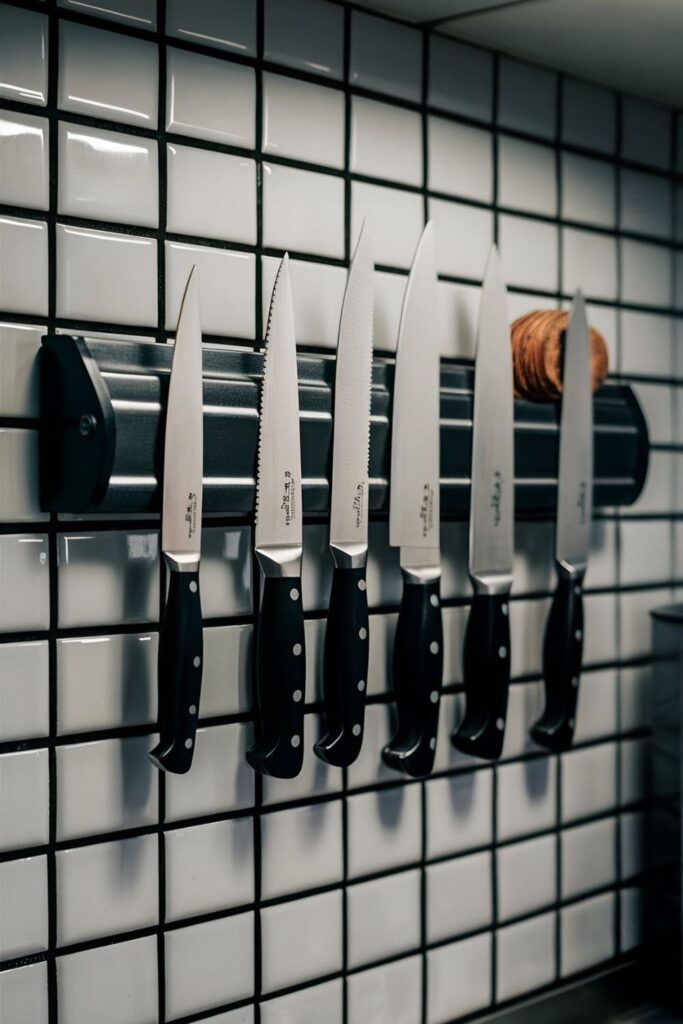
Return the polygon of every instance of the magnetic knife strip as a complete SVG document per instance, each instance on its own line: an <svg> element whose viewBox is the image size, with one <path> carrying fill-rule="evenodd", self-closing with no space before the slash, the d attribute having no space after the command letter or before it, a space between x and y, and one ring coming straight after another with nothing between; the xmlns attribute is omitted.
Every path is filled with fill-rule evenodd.
<svg viewBox="0 0 683 1024"><path fill-rule="evenodd" d="M156 513L160 511L159 473L163 451L163 422L172 353L170 346L149 342L108 341L61 335L45 335L41 353L41 506L44 511L80 514ZM246 515L254 508L259 392L263 358L260 353L217 345L204 346L204 513ZM607 384L594 397L595 507L629 505L638 498L646 477L649 447L646 423L633 390L625 385ZM301 354L298 359L302 450L303 499L305 515L325 517L329 510L329 470L332 434L334 358ZM515 400L516 513L552 516L556 500L559 405ZM441 505L443 518L465 518L469 509L473 369L443 362L441 372ZM380 515L388 509L389 468L393 366L390 360L376 359L373 366L370 478L370 512Z"/></svg>

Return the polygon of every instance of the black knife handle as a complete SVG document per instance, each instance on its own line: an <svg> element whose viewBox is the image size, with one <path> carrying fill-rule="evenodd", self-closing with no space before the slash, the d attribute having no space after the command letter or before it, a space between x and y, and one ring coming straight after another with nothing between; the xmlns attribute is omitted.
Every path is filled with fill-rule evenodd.
<svg viewBox="0 0 683 1024"><path fill-rule="evenodd" d="M582 658L584 625L582 588L583 573L569 572L561 566L558 570L558 580L546 626L544 645L545 710L542 716L531 729L532 738L540 745L556 752L567 750L573 741Z"/></svg>
<svg viewBox="0 0 683 1024"><path fill-rule="evenodd" d="M499 759L503 746L509 688L510 662L509 594L493 594L475 593L467 623L464 646L463 670L466 706L464 719L451 736L452 743L459 750L470 755L490 760Z"/></svg>
<svg viewBox="0 0 683 1024"><path fill-rule="evenodd" d="M389 766L411 777L418 777L431 773L435 754L443 667L443 634L438 579L425 582L405 581L396 632L394 650L393 684L398 716L398 726L396 734L382 752L383 761Z"/></svg>
<svg viewBox="0 0 683 1024"><path fill-rule="evenodd" d="M314 747L316 755L331 766L347 767L357 758L362 744L369 647L369 623L365 571L364 567L352 568L337 566L334 571L326 627L324 658L324 733Z"/></svg>
<svg viewBox="0 0 683 1024"><path fill-rule="evenodd" d="M247 753L247 760L254 770L278 778L292 778L299 774L303 760L304 699L305 693L305 656L304 623L300 577L263 577L262 582L262 596L256 634L256 668L254 702L255 741Z"/></svg>
<svg viewBox="0 0 683 1024"><path fill-rule="evenodd" d="M148 755L159 768L178 774L186 773L191 767L194 751L202 676L203 636L198 571L180 571L171 567L168 591L159 638L158 673L159 743Z"/></svg>

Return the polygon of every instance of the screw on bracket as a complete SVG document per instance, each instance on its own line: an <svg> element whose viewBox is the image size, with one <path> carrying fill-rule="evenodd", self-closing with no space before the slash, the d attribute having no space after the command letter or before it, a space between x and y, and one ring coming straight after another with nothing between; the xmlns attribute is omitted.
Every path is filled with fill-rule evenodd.
<svg viewBox="0 0 683 1024"><path fill-rule="evenodd" d="M91 414L85 414L81 416L79 423L79 433L85 438L91 438L97 429L97 421L95 416Z"/></svg>

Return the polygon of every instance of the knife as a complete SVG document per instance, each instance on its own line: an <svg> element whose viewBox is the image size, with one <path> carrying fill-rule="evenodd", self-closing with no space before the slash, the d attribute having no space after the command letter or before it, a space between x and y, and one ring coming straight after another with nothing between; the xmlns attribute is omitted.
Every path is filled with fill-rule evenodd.
<svg viewBox="0 0 683 1024"><path fill-rule="evenodd" d="M475 365L472 439L469 553L469 573L474 593L466 629L463 657L463 671L466 706L464 719L452 736L452 744L464 753L488 759L498 759L502 749L506 717L510 670L509 595L513 580L514 514L514 413L512 356L505 287L499 255L495 245L489 257L482 289Z"/></svg>
<svg viewBox="0 0 683 1024"><path fill-rule="evenodd" d="M580 291L573 299L568 327L565 336L559 450L559 464L555 556L557 571L557 584L546 628L544 650L545 712L530 731L536 743L555 751L567 750L573 739L583 643L583 611L582 588L589 552L593 478L593 416L591 344L584 299Z"/></svg>
<svg viewBox="0 0 683 1024"><path fill-rule="evenodd" d="M370 412L372 373L373 299L374 264L369 233L363 224L350 269L342 308L337 349L334 403L334 427L331 482L330 548L334 562L334 568L326 627L324 661L324 732L314 747L315 754L327 763L339 767L347 767L357 758L362 744L369 644L368 633L369 627L365 572L368 544L368 527Z"/></svg>
<svg viewBox="0 0 683 1024"><path fill-rule="evenodd" d="M247 753L248 762L258 772L280 778L296 777L302 767L305 677L304 622L301 592L302 530L301 463L297 361L288 254L280 264L274 285L266 331L259 432L256 504L255 553L261 569L261 599L256 634L256 664L254 706L255 741Z"/></svg>
<svg viewBox="0 0 683 1024"><path fill-rule="evenodd" d="M202 514L203 449L202 346L197 269L193 267L186 285L179 316L169 384L164 443L161 548L170 578L159 639L158 670L159 742L149 755L157 767L175 773L185 773L190 769L194 752L202 674L203 638L199 583Z"/></svg>
<svg viewBox="0 0 683 1024"><path fill-rule="evenodd" d="M439 536L440 518L440 354L433 224L428 222L421 237L407 283L400 320L395 371L392 425L390 502L389 520L390 544L400 548L403 589L394 645L393 678L399 725L395 735L381 753L386 764L414 778L431 772L435 753L442 678L443 644L439 584L441 574Z"/></svg>

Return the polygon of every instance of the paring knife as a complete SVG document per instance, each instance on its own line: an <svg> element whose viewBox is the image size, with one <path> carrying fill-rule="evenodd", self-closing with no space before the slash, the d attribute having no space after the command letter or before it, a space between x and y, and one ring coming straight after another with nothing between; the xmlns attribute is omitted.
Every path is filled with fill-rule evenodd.
<svg viewBox="0 0 683 1024"><path fill-rule="evenodd" d="M315 752L324 762L345 768L357 758L362 744L369 643L369 630L365 569L368 547L368 527L370 411L372 372L373 282L374 265L368 230L363 225L349 272L340 321L336 362L330 532L330 547L335 565L326 627L324 661L324 733L314 747Z"/></svg>
<svg viewBox="0 0 683 1024"><path fill-rule="evenodd" d="M150 758L158 767L174 773L186 773L190 768L193 756L202 676L203 641L199 580L202 508L203 452L202 342L199 306L198 271L193 267L188 279L180 311L172 361L165 426L161 539L162 552L169 574L169 583L159 641L158 669L159 743L150 753Z"/></svg>
<svg viewBox="0 0 683 1024"><path fill-rule="evenodd" d="M593 413L591 345L583 296L578 292L572 304L568 329L565 333L559 450L558 491L555 552L558 580L546 628L544 646L545 712L530 732L537 743L554 751L562 751L570 746L573 739L583 644L583 611L582 588L589 552L593 478Z"/></svg>
<svg viewBox="0 0 683 1024"><path fill-rule="evenodd" d="M465 717L452 736L453 745L463 752L488 759L499 758L502 749L507 709L510 669L509 595L513 578L514 524L514 412L512 355L505 288L499 256L494 245L489 258L481 295L475 367L472 442L469 554L469 573L474 592L465 635L463 665L466 705Z"/></svg>
<svg viewBox="0 0 683 1024"><path fill-rule="evenodd" d="M440 356L433 226L430 221L424 229L407 283L400 321L394 381L389 519L390 545L399 547L404 587L395 637L393 671L398 718L397 733L381 753L386 764L412 777L430 773L434 761L442 680L443 644L439 586L440 575Z"/></svg>
<svg viewBox="0 0 683 1024"><path fill-rule="evenodd" d="M296 346L288 255L283 256L273 290L267 326L260 415L256 509L255 552L262 572L261 601L256 634L255 719L255 742L247 753L248 762L255 770L271 776L288 779L297 775L302 767L305 675L304 622L301 591L302 527L301 457Z"/></svg>

